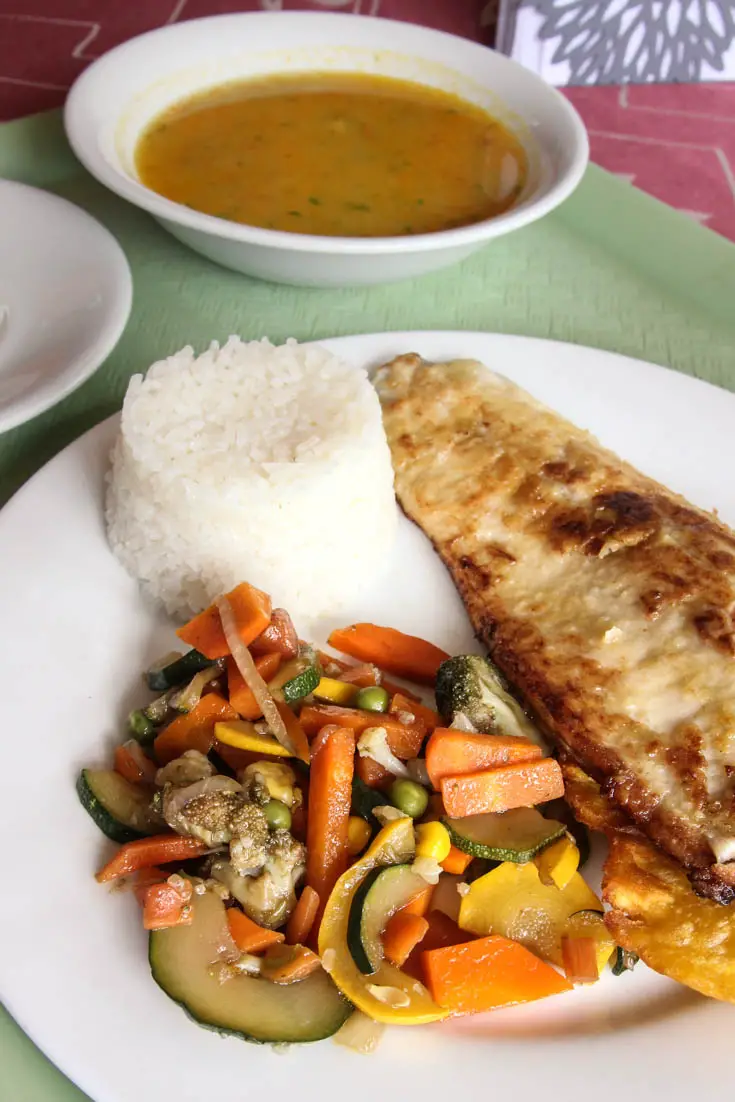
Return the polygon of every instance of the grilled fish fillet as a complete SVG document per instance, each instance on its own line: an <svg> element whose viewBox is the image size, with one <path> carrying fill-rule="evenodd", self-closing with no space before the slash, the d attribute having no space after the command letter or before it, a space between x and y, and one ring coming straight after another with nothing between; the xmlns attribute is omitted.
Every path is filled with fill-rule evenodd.
<svg viewBox="0 0 735 1102"><path fill-rule="evenodd" d="M603 786L604 793L633 819L639 829L684 866L695 890L725 904L735 896L735 535L721 523L626 464L591 437L499 375L472 360L430 365L411 353L381 368L375 377L396 475L396 490L403 509L428 535L452 574L477 633L548 736Z"/></svg>

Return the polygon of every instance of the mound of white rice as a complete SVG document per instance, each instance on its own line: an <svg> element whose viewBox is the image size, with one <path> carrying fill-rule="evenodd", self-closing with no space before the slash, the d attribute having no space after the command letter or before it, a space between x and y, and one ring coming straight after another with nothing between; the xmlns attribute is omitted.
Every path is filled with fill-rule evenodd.
<svg viewBox="0 0 735 1102"><path fill-rule="evenodd" d="M198 357L190 346L131 379L123 406L121 428L113 450L105 514L111 547L129 572L174 615L188 617L244 579L265 590L299 622L336 611L362 590L383 564L393 542L397 519L390 454L384 433L378 398L366 375L318 346L299 346L294 340L276 348L266 340L246 343L232 336L222 348L216 343Z"/></svg>

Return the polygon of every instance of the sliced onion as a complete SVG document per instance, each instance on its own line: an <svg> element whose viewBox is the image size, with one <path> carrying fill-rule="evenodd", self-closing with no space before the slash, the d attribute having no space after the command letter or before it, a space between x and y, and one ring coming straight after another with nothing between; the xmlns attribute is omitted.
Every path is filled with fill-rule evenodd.
<svg viewBox="0 0 735 1102"><path fill-rule="evenodd" d="M334 1036L334 1042L360 1054L369 1055L375 1051L385 1030L385 1025L375 1021L361 1011L356 1009Z"/></svg>
<svg viewBox="0 0 735 1102"><path fill-rule="evenodd" d="M399 819L410 818L405 813L393 805L388 804L384 805L379 805L373 808L372 812L375 818L380 822L381 826L385 826Z"/></svg>
<svg viewBox="0 0 735 1102"><path fill-rule="evenodd" d="M215 602L219 612L224 635L233 658L244 681L253 694L272 733L279 743L296 757L296 751L288 734L285 724L278 711L274 700L265 681L258 672L249 650L240 639L232 607L226 597L220 597Z"/></svg>
<svg viewBox="0 0 735 1102"><path fill-rule="evenodd" d="M422 877L429 885L437 885L443 871L442 867L434 858L428 857L417 857L414 861L411 867L412 871L417 875Z"/></svg>
<svg viewBox="0 0 735 1102"><path fill-rule="evenodd" d="M220 660L195 674L191 681L182 689L177 691L171 698L170 703L179 712L188 713L199 703L204 689L222 673L224 664Z"/></svg>
<svg viewBox="0 0 735 1102"><path fill-rule="evenodd" d="M407 769L412 779L417 783L428 788L432 788L425 759L421 758L413 758L406 762Z"/></svg>
<svg viewBox="0 0 735 1102"><path fill-rule="evenodd" d="M370 984L367 989L376 999L385 1005L395 1009L404 1008L410 1005L411 1001L410 997L408 993L399 988L387 985L382 985Z"/></svg>

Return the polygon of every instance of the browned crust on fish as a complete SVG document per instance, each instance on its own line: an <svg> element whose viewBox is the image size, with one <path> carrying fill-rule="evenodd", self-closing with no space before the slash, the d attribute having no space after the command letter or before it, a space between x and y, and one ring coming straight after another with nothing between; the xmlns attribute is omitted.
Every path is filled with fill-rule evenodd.
<svg viewBox="0 0 735 1102"><path fill-rule="evenodd" d="M735 837L732 776L735 771L735 535L717 520L626 464L585 433L476 364L429 365L409 354L382 368L376 379L395 468L397 493L403 509L428 535L454 578L476 632L549 736L601 784L604 792L647 835L689 869L698 890L725 902L735 897L735 876L713 856L712 837ZM627 658L606 657L605 614L616 632L615 617L625 609L624 637L639 647L653 679L681 670L660 698L671 713L661 725L647 717L642 664ZM694 720L687 713L687 693L692 694ZM592 600L599 587L600 607Z"/></svg>

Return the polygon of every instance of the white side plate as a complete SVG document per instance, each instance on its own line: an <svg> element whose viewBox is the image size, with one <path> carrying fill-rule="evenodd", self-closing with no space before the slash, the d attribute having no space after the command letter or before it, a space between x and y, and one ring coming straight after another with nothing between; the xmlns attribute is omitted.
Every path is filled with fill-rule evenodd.
<svg viewBox="0 0 735 1102"><path fill-rule="evenodd" d="M132 279L125 255L112 234L78 207L49 193L11 181L0 181L0 432L16 426L56 404L89 378L118 342L127 321L132 303Z"/></svg>
<svg viewBox="0 0 735 1102"><path fill-rule="evenodd" d="M107 894L92 875L112 849L78 804L73 784L80 765L105 762L122 733L125 712L143 698L139 672L173 641L171 626L147 605L106 547L100 500L114 421L100 425L67 449L32 480L0 514L0 604L6 629L0 637L0 668L3 672L2 901L0 908L0 995L13 1015L56 1064L97 1102L194 1102L222 1098L291 1102L296 1091L303 1102L418 1098L432 1102L454 1097L585 1102L720 1100L728 1091L733 1007L706 1000L639 965L635 972L526 1007L429 1027L388 1031L375 1057L363 1060L328 1041L280 1053L200 1030L151 981L138 908L131 895ZM413 333L348 338L325 343L356 364L374 365L409 349L431 358L476 357L505 373L650 473L706 508L717 506L726 521L735 522L735 396L661 368L585 348L506 336ZM346 619L372 619L423 635L451 651L474 646L469 624L444 569L419 530L404 520L394 558L382 583L356 597Z"/></svg>

